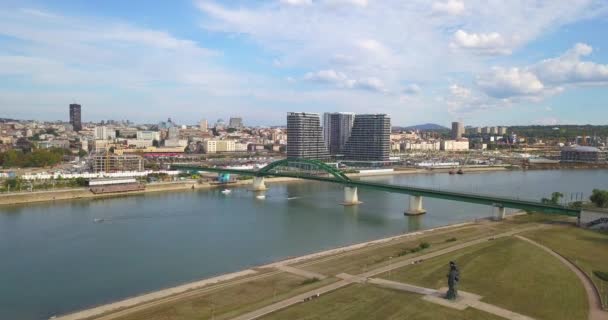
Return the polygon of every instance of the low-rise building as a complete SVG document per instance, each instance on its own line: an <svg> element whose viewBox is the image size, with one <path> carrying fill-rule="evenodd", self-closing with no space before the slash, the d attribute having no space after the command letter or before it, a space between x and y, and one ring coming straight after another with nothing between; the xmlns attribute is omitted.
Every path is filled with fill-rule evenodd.
<svg viewBox="0 0 608 320"><path fill-rule="evenodd" d="M465 151L469 150L469 141L467 140L445 140L441 141L441 150L448 151Z"/></svg>
<svg viewBox="0 0 608 320"><path fill-rule="evenodd" d="M144 169L143 160L141 156L128 154L119 155L107 153L97 154L91 157L92 161L92 168L93 172L109 172L132 171L143 171Z"/></svg>
<svg viewBox="0 0 608 320"><path fill-rule="evenodd" d="M606 162L606 153L602 151L597 148L588 146L573 146L569 147L566 147L561 150L561 162L574 162L597 163L602 163Z"/></svg>

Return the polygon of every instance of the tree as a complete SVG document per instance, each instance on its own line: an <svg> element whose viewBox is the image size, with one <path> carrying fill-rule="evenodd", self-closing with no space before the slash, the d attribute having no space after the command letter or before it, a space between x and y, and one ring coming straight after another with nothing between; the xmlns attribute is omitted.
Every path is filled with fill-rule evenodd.
<svg viewBox="0 0 608 320"><path fill-rule="evenodd" d="M545 204L547 204L558 205L561 198L563 198L564 195L562 193L558 192L553 192L550 199L546 198L542 198L541 202Z"/></svg>
<svg viewBox="0 0 608 320"><path fill-rule="evenodd" d="M598 207L600 208L604 208L608 207L608 190L604 190L594 189L592 192L592 194L589 199L594 204Z"/></svg>

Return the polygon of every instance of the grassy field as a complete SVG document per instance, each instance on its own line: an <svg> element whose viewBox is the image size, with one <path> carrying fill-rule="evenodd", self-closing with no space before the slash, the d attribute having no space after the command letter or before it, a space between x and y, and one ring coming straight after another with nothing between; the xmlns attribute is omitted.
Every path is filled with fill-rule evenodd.
<svg viewBox="0 0 608 320"><path fill-rule="evenodd" d="M428 320L503 320L505 319L484 312L469 308L464 311L460 311L444 307L422 300L420 295L380 288L370 285L355 284L340 290L333 292L311 301L302 303L266 316L260 319L267 320L311 320L315 319L332 320L340 320L344 319L355 320L380 320L389 319Z"/></svg>
<svg viewBox="0 0 608 320"><path fill-rule="evenodd" d="M565 266L551 255L532 245L516 238L506 238L490 241L450 254L429 260L381 275L382 278L410 283L432 288L447 287L448 262L452 260L457 262L461 270L461 278L460 289L483 296L483 301L526 315L539 319L566 320L587 318L588 306L583 286L575 275Z"/></svg>
<svg viewBox="0 0 608 320"><path fill-rule="evenodd" d="M328 279L321 281L311 282L301 277L285 273L279 273L274 275L236 285L214 290L174 302L164 304L120 318L120 320L181 320L228 319L243 313L255 310L264 306L336 281L335 279Z"/></svg>
<svg viewBox="0 0 608 320"><path fill-rule="evenodd" d="M448 247L482 237L509 231L518 228L528 227L537 222L544 222L554 217L536 214L534 215L524 215L498 223L494 222L486 222L478 224L435 232L426 235L414 236L401 239L392 242L374 246L340 255L299 263L295 267L327 275L334 275L342 273L358 274L388 264L390 257L398 257L405 250L410 250L425 242L431 244L430 248L414 253L409 253L407 257L412 257Z"/></svg>
<svg viewBox="0 0 608 320"><path fill-rule="evenodd" d="M593 271L599 271L608 272L608 233L583 229L572 226L560 226L550 229L524 233L523 235L552 249L560 254L578 266L591 277L596 286L600 291L604 307L608 309L608 281L604 281L593 274Z"/></svg>

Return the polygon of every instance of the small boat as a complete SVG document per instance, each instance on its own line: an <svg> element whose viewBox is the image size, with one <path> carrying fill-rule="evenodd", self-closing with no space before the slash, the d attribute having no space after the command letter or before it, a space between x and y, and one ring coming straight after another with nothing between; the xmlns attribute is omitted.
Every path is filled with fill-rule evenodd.
<svg viewBox="0 0 608 320"><path fill-rule="evenodd" d="M220 192L223 194L230 194L231 192L231 190L227 189L225 189Z"/></svg>
<svg viewBox="0 0 608 320"><path fill-rule="evenodd" d="M266 198L266 196L264 195L258 195L257 194L256 199L258 199L262 200Z"/></svg>
<svg viewBox="0 0 608 320"><path fill-rule="evenodd" d="M96 218L92 221L94 221L94 223L101 223L105 221L105 219L101 218Z"/></svg>
<svg viewBox="0 0 608 320"><path fill-rule="evenodd" d="M460 175L464 174L463 170L461 169L460 168L457 172L457 174L461 174Z"/></svg>
<svg viewBox="0 0 608 320"><path fill-rule="evenodd" d="M450 170L449 173L451 175L455 174L455 171L454 170Z"/></svg>

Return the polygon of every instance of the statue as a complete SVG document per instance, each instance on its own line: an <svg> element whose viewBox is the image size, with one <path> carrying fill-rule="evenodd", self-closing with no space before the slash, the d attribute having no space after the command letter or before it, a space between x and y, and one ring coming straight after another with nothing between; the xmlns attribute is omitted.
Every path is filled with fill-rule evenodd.
<svg viewBox="0 0 608 320"><path fill-rule="evenodd" d="M450 268L448 276L447 274L448 280L448 286L449 288L446 297L449 300L454 300L456 299L458 295L457 290L457 285L459 281L459 272L458 267L457 267L455 262L451 261L450 262L449 264Z"/></svg>

